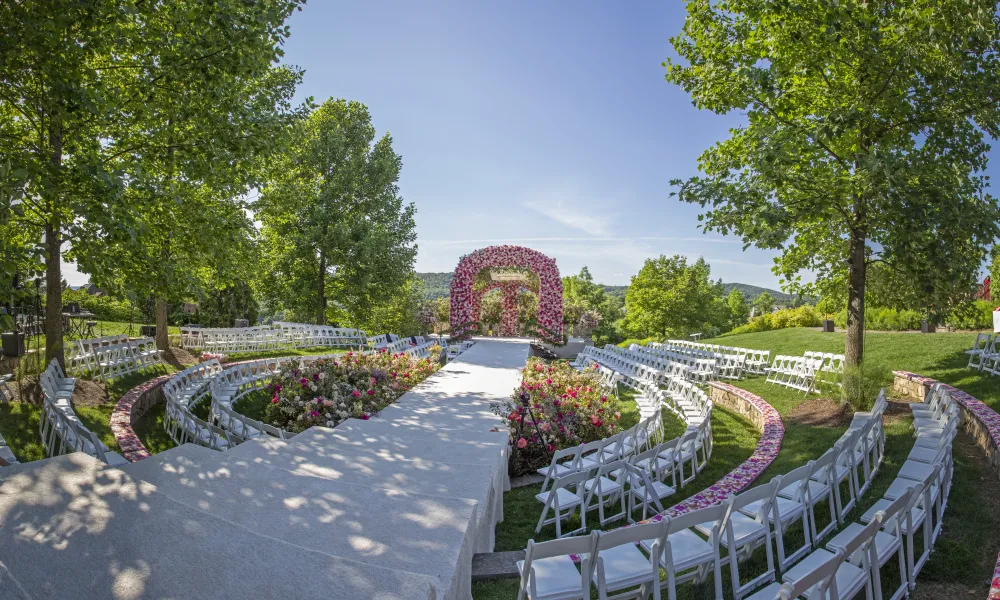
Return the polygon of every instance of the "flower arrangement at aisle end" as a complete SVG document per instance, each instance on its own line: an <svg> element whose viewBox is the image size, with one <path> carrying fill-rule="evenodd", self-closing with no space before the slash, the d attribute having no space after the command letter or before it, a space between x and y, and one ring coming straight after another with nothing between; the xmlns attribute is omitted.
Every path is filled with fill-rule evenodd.
<svg viewBox="0 0 1000 600"><path fill-rule="evenodd" d="M557 450L604 438L616 434L622 427L622 401L602 388L598 372L590 369L580 372L563 362L549 362L533 356L522 371L524 380L514 391L510 399L492 404L491 410L505 419L512 447L509 465L511 477L533 471L549 463L553 453Z"/></svg>
<svg viewBox="0 0 1000 600"><path fill-rule="evenodd" d="M348 352L333 358L319 359L303 368L296 367L284 370L274 377L268 387L270 401L265 410L265 422L292 432L299 432L316 425L332 427L349 418L368 419L393 402L414 386L436 371L440 364L441 347L435 346L428 358L418 359L404 353L390 353L384 350L370 353Z"/></svg>

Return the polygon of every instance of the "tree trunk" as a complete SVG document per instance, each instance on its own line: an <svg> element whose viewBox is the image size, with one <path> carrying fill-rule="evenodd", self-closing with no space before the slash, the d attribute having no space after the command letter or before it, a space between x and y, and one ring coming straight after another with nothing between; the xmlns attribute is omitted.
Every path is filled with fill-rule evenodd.
<svg viewBox="0 0 1000 600"><path fill-rule="evenodd" d="M325 292L326 259L324 252L320 251L319 261L318 288L317 287L318 298L317 325L326 325L326 310L327 300Z"/></svg>
<svg viewBox="0 0 1000 600"><path fill-rule="evenodd" d="M62 240L59 231L58 223L50 223L45 226L45 242L47 254L46 261L46 305L45 312L46 364L55 359L65 368L65 359L63 346L61 248Z"/></svg>
<svg viewBox="0 0 1000 600"><path fill-rule="evenodd" d="M860 366L863 359L863 347L865 320L865 305L864 301L866 277L865 237L857 232L852 232L850 239L850 259L848 281L847 327L845 353L845 366Z"/></svg>
<svg viewBox="0 0 1000 600"><path fill-rule="evenodd" d="M169 306L165 299L161 297L156 297L155 302L155 324L156 328L155 337L156 347L161 350L167 350L169 344L168 329L168 312Z"/></svg>

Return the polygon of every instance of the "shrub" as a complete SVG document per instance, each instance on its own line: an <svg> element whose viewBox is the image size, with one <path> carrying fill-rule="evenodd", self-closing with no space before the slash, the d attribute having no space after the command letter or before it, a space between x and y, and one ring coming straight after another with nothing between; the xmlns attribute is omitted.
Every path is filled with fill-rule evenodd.
<svg viewBox="0 0 1000 600"><path fill-rule="evenodd" d="M886 369L874 369L870 367L863 371L857 367L846 367L842 379L842 400L850 405L854 411L866 411L871 409L884 384L891 379L891 373Z"/></svg>
<svg viewBox="0 0 1000 600"><path fill-rule="evenodd" d="M274 378L268 388L272 398L265 411L265 422L293 432L299 432L317 424L332 427L349 418L366 419L383 409L436 370L440 356L441 347L433 347L429 358L417 359L404 353L375 352L361 354L350 352L334 358L317 360L306 368L295 368L284 371Z"/></svg>
<svg viewBox="0 0 1000 600"><path fill-rule="evenodd" d="M647 345L652 342L655 343L662 341L657 337L649 337L644 339L634 338L629 338L617 344L617 346L623 348L627 348L633 344L643 346Z"/></svg>
<svg viewBox="0 0 1000 600"><path fill-rule="evenodd" d="M978 300L973 303L968 304L952 311L947 320L947 324L951 327L957 329L970 329L974 330L989 329L993 328L993 313L994 303L986 300ZM999 283L997 289L1000 289Z"/></svg>
<svg viewBox="0 0 1000 600"><path fill-rule="evenodd" d="M91 312L100 320L122 322L130 322L134 320L142 320L145 312L137 305L134 311L131 303L124 300L117 300L109 296L95 296L89 295L85 288L77 290L66 290L63 294L63 303L68 304L72 302L79 304L81 310Z"/></svg>
<svg viewBox="0 0 1000 600"><path fill-rule="evenodd" d="M564 362L549 363L537 357L531 357L523 371L523 382L513 392L510 399L491 404L491 410L506 420L512 446L509 468L512 477L546 466L550 462L552 453L557 450L604 438L617 433L622 404L618 398L604 394L601 389L599 373L593 368L579 372Z"/></svg>
<svg viewBox="0 0 1000 600"><path fill-rule="evenodd" d="M821 325L822 317L814 306L805 305L795 308L782 309L776 312L755 317L747 324L732 330L730 334L750 333L797 327L816 327Z"/></svg>
<svg viewBox="0 0 1000 600"><path fill-rule="evenodd" d="M900 331L920 329L921 323L924 317L921 313L910 309L898 310L893 308L871 307L865 310L865 329L873 331ZM846 328L847 320L847 312L846 308L835 315L835 322L838 327Z"/></svg>

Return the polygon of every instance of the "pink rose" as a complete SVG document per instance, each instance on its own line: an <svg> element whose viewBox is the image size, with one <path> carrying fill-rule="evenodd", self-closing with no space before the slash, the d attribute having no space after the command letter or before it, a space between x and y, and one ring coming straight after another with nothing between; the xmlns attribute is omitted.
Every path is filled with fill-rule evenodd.
<svg viewBox="0 0 1000 600"><path fill-rule="evenodd" d="M519 439L517 443L517 447L520 449L524 449L528 444L527 440L523 437Z"/></svg>

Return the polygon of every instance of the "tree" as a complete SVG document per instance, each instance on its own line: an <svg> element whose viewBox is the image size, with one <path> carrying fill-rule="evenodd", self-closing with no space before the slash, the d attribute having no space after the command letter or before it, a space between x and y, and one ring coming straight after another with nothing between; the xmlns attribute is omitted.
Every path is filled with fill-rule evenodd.
<svg viewBox="0 0 1000 600"><path fill-rule="evenodd" d="M607 342L619 338L615 329L615 323L622 318L622 299L607 293L602 285L594 283L588 268L584 265L579 274L563 277L563 304L564 324L574 329L579 325L582 318L589 312L597 312L598 325L589 332L595 342Z"/></svg>
<svg viewBox="0 0 1000 600"><path fill-rule="evenodd" d="M217 131L202 132L179 125L174 138L166 134L153 117L163 107L190 93L214 89L228 73L246 76L257 72L261 57L269 65L278 59L280 42L289 34L284 21L300 0L220 0L209 3L192 0L169 2L119 2L115 0L27 0L0 4L0 39L5 40L0 62L0 150L25 177L24 194L15 217L22 225L39 229L43 235L46 288L46 358L63 362L61 267L64 242L72 249L85 236L114 230L136 234L121 192L137 172L127 172L119 161L136 152L162 152L183 146L197 135L213 136ZM218 117L226 119L226 104L216 107Z"/></svg>
<svg viewBox="0 0 1000 600"><path fill-rule="evenodd" d="M743 111L748 121L699 157L703 175L676 182L680 199L707 207L704 229L739 234L746 244L782 251L775 269L789 289L814 289L824 294L837 284L846 287L848 312L846 362L853 366L862 363L867 267L878 260L933 292L958 285L966 287L975 279L986 248L998 234L998 205L986 191L987 138L1000 135L1000 27L994 1L940 2L936 0L792 3L769 0L696 0L688 4L688 14L681 34L670 41L686 64L668 61L666 78L690 93L696 106L720 113ZM815 286L803 285L797 274L805 269L818 274Z"/></svg>
<svg viewBox="0 0 1000 600"><path fill-rule="evenodd" d="M262 225L263 246L268 268L263 290L283 303L296 316L325 324L330 303L338 307L335 312L351 323L369 323L378 300L399 293L412 277L416 248L413 204L404 204L396 187L403 161L393 150L389 133L376 140L368 109L361 103L330 99L317 108L291 131L277 159L273 161L270 177L256 206L256 215Z"/></svg>
<svg viewBox="0 0 1000 600"><path fill-rule="evenodd" d="M745 296L740 290L733 288L725 300L731 316L730 328L735 328L748 323L750 309Z"/></svg>
<svg viewBox="0 0 1000 600"><path fill-rule="evenodd" d="M728 321L728 312L721 297L722 289L721 284L711 282L709 265L701 258L689 266L685 257L678 255L669 258L662 255L655 259L647 259L638 274L633 276L625 300L626 307L625 324L629 334L638 337L682 337L694 332L715 333Z"/></svg>
<svg viewBox="0 0 1000 600"><path fill-rule="evenodd" d="M775 299L768 291L764 291L756 297L753 302L753 307L757 315L762 315L772 313L775 307Z"/></svg>

